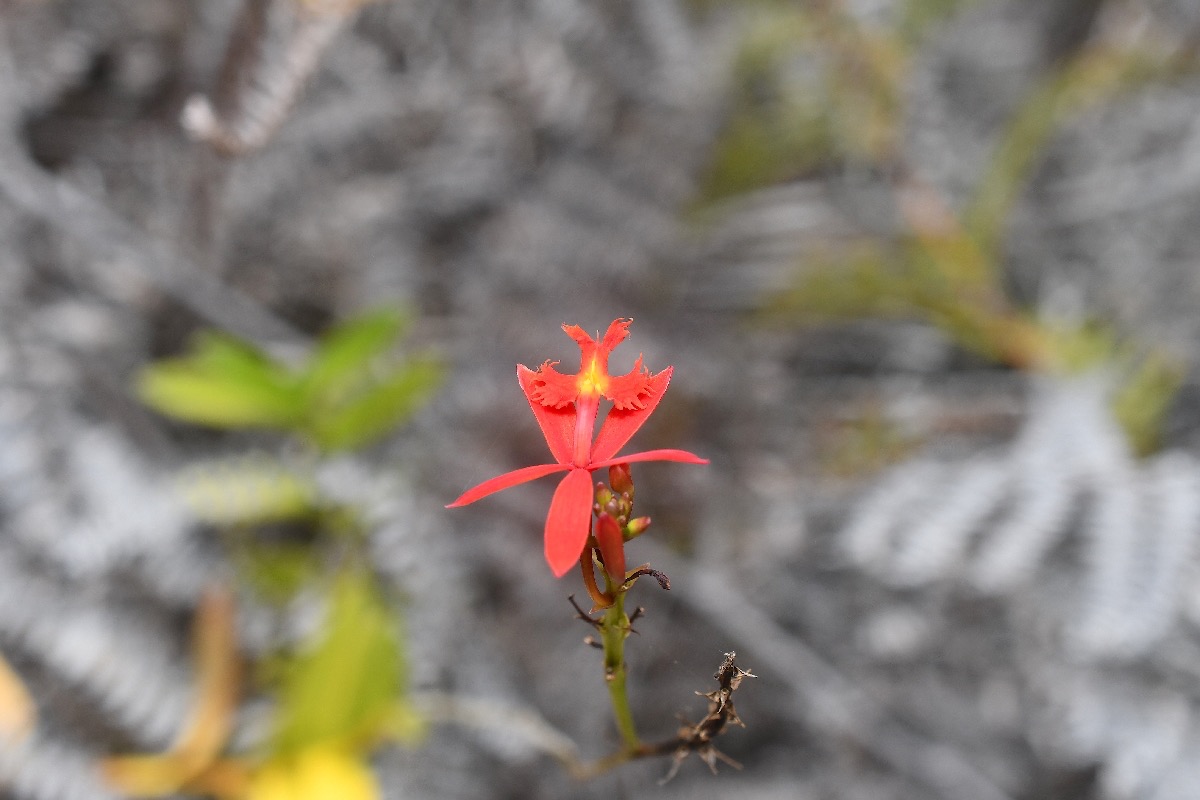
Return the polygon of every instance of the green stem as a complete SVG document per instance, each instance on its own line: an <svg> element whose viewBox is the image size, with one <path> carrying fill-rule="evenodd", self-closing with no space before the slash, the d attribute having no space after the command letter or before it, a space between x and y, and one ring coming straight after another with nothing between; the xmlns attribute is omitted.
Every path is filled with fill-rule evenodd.
<svg viewBox="0 0 1200 800"><path fill-rule="evenodd" d="M624 593L618 589L613 593L615 598L613 603L606 611L602 621L601 638L603 643L605 676L618 729L627 750L636 750L640 745L626 691L626 671L623 653L624 642L630 630L629 620L623 608Z"/></svg>

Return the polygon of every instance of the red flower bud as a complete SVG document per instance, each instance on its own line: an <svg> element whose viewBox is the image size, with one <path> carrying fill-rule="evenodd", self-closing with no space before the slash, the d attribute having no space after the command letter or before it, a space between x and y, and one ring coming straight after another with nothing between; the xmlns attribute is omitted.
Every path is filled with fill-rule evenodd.
<svg viewBox="0 0 1200 800"><path fill-rule="evenodd" d="M604 562L605 568L610 578L617 583L624 581L625 575L625 569L624 538L620 527L616 521L606 513L602 512L598 517L594 535Z"/></svg>
<svg viewBox="0 0 1200 800"><path fill-rule="evenodd" d="M626 495L632 500L634 492L634 486L629 465L626 463L618 463L609 467L609 480L613 491L617 493Z"/></svg>

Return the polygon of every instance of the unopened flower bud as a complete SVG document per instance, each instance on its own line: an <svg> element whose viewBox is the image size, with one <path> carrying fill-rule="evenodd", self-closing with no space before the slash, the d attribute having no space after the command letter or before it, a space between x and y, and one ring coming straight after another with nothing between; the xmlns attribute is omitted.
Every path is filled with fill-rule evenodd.
<svg viewBox="0 0 1200 800"><path fill-rule="evenodd" d="M626 495L621 495L617 497L617 504L619 511L617 518L623 522L628 520L630 515L632 512L632 503Z"/></svg>
<svg viewBox="0 0 1200 800"><path fill-rule="evenodd" d="M602 511L610 516L614 519L622 519L627 515L622 513L622 505L621 498L615 495L610 497L606 503L602 507Z"/></svg>
<svg viewBox="0 0 1200 800"><path fill-rule="evenodd" d="M634 494L634 486L629 465L625 463L619 463L609 467L609 481L613 491L617 493L627 495L631 501Z"/></svg>
<svg viewBox="0 0 1200 800"><path fill-rule="evenodd" d="M652 521L650 517L646 516L642 516L629 521L625 526L625 536L626 540L634 538L645 532L649 527Z"/></svg>
<svg viewBox="0 0 1200 800"><path fill-rule="evenodd" d="M614 495L607 485L601 482L597 482L594 495L596 504L602 509L613 499Z"/></svg>
<svg viewBox="0 0 1200 800"><path fill-rule="evenodd" d="M624 540L620 526L615 519L606 513L601 513L598 517L594 535L602 557L606 571L612 580L618 582L624 581L625 575L625 567Z"/></svg>

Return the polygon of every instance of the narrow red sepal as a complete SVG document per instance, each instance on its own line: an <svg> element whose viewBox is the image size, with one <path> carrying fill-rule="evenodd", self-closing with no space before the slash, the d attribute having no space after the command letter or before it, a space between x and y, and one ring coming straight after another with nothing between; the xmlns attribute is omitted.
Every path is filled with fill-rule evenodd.
<svg viewBox="0 0 1200 800"><path fill-rule="evenodd" d="M708 464L709 460L688 451L673 449L657 449L659 450L645 451L621 456L590 464L589 469L598 469L608 467L616 464L651 461L665 461L698 464Z"/></svg>
<svg viewBox="0 0 1200 800"><path fill-rule="evenodd" d="M454 508L464 506L496 492L560 471L568 468L559 464L531 466L508 472L485 481L467 491L445 508Z"/></svg>
<svg viewBox="0 0 1200 800"><path fill-rule="evenodd" d="M590 532L593 493L590 472L585 469L572 469L562 480L554 493L546 520L544 545L546 559L555 577L561 577L577 563Z"/></svg>

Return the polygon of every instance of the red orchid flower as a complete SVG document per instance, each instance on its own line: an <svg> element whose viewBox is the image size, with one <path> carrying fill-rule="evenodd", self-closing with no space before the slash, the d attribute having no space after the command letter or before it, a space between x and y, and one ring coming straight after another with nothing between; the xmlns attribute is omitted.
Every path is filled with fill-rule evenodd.
<svg viewBox="0 0 1200 800"><path fill-rule="evenodd" d="M499 491L560 471L568 471L553 494L545 525L545 557L556 577L561 577L578 561L590 533L593 495L590 472L616 464L654 460L704 464L709 461L686 451L670 449L655 450L614 457L656 408L670 381L672 366L652 375L643 365L641 355L630 372L616 377L608 374L608 359L613 349L628 337L629 318L614 320L599 343L577 326L564 324L563 329L581 348L581 365L578 374L565 375L553 368L558 362L545 361L536 371L517 365L517 376L556 463L526 467L494 477L461 494L448 508L466 505ZM593 434L602 396L613 403L593 441Z"/></svg>

